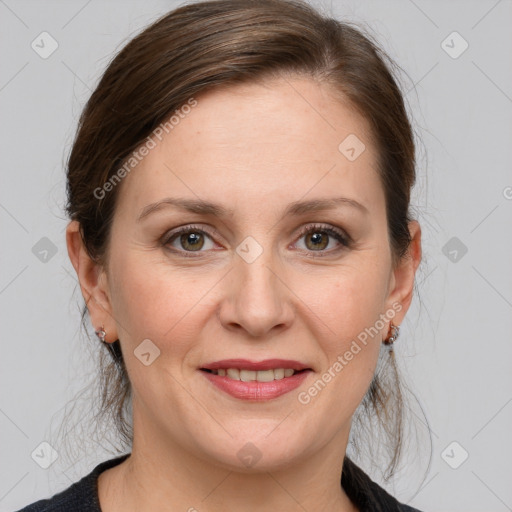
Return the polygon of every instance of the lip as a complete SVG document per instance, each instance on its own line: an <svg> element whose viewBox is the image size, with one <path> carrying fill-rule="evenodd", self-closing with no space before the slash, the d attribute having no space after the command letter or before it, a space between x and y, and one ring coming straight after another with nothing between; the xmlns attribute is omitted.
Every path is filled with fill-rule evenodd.
<svg viewBox="0 0 512 512"><path fill-rule="evenodd" d="M229 359L207 364L201 367L199 371L209 382L222 391L237 399L260 402L275 399L299 387L312 371L309 367L297 361L278 359L270 359L258 362L251 361L243 359ZM290 368L301 372L288 377L270 382L261 382L257 381L245 382L232 379L226 376L220 376L212 373L201 371L205 369L212 370L217 370L220 368L236 368L256 371L280 368Z"/></svg>
<svg viewBox="0 0 512 512"><path fill-rule="evenodd" d="M285 368L293 369L297 371L309 369L311 368L299 361L280 359L269 359L257 362L244 359L228 359L214 362L201 366L202 369L216 370L221 369L235 368L248 370L259 371L280 368Z"/></svg>
<svg viewBox="0 0 512 512"><path fill-rule="evenodd" d="M232 379L226 376L221 376L203 371L199 372L211 382L215 386L222 391L238 399L250 401L265 401L274 399L291 391L299 387L311 372L309 369L304 371L282 379L269 382L257 382L259 381L244 382Z"/></svg>

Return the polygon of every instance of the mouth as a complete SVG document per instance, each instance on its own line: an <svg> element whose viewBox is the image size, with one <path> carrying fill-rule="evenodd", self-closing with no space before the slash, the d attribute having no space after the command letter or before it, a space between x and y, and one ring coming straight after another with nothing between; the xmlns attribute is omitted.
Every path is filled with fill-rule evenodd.
<svg viewBox="0 0 512 512"><path fill-rule="evenodd" d="M313 370L305 364L296 361L275 359L258 362L238 359L232 359L211 363L199 368L202 374L218 389L236 398L244 400L262 401L276 398L297 388Z"/></svg>

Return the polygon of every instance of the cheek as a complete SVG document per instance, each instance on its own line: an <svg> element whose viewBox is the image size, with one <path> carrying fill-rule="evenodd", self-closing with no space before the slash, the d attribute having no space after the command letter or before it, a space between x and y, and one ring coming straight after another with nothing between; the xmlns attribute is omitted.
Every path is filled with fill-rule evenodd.
<svg viewBox="0 0 512 512"><path fill-rule="evenodd" d="M111 298L115 318L118 325L119 336L125 346L129 346L132 350L144 339L150 339L163 351L172 340L172 353L174 357L181 354L189 348L191 336L197 338L202 326L200 315L208 298L207 290L214 287L217 277L205 272L201 277L192 269L185 270L173 268L164 260L151 257L144 253L132 252L128 250L125 256L117 257L112 273L113 283Z"/></svg>
<svg viewBox="0 0 512 512"><path fill-rule="evenodd" d="M310 329L316 333L315 337L325 355L323 372L330 372L325 378L333 383L332 388L340 389L345 397L352 401L354 408L364 394L372 378L379 356L383 333L386 329L382 317L387 280L386 267L375 265L375 260L367 261L363 258L358 258L354 264L339 269L328 276L320 274L303 278L297 292L300 297L306 297L303 318L307 318L305 311L309 308L314 314L308 314L311 324Z"/></svg>
<svg viewBox="0 0 512 512"><path fill-rule="evenodd" d="M380 314L385 303L385 294L387 283L387 274L384 266L377 266L362 258L354 258L350 265L342 266L329 272L324 271L297 278L294 288L305 303L317 316L319 321L323 321L331 334L339 339L341 343L348 337L353 337L366 328L374 325Z"/></svg>

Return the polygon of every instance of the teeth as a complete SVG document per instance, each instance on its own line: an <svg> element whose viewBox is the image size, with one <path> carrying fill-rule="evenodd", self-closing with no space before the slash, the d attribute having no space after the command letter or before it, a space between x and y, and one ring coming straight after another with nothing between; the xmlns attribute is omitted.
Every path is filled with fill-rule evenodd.
<svg viewBox="0 0 512 512"><path fill-rule="evenodd" d="M274 370L270 369L271 370L259 371L257 372L256 376L256 380L260 382L270 382L274 380Z"/></svg>
<svg viewBox="0 0 512 512"><path fill-rule="evenodd" d="M213 373L222 376L226 376L232 379L244 382L258 381L259 382L270 382L274 380L280 380L286 377L290 377L296 372L292 369L283 369L283 368L258 371L231 368L225 369L212 370Z"/></svg>
<svg viewBox="0 0 512 512"><path fill-rule="evenodd" d="M277 380L283 379L285 375L285 370L283 369L275 369L274 372L274 379Z"/></svg>
<svg viewBox="0 0 512 512"><path fill-rule="evenodd" d="M227 369L226 372L227 372L227 376L235 380L240 380L240 370L236 369Z"/></svg>
<svg viewBox="0 0 512 512"><path fill-rule="evenodd" d="M247 370L240 370L239 374L240 376L240 380L243 382L247 382L257 380L257 373L259 373L259 372Z"/></svg>

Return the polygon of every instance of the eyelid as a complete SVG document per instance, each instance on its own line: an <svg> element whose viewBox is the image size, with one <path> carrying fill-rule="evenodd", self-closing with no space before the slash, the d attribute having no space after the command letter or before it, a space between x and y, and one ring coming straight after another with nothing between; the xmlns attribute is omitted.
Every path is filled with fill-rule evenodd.
<svg viewBox="0 0 512 512"><path fill-rule="evenodd" d="M328 224L314 223L303 227L299 232L298 236L299 238L306 234L310 232L318 231L331 232L343 239L348 246L352 241L351 237L342 229L332 225Z"/></svg>
<svg viewBox="0 0 512 512"><path fill-rule="evenodd" d="M203 233L207 235L211 238L216 237L221 237L220 233L214 228L208 227L192 224L186 224L178 227L166 232L161 239L162 244L167 244L172 239L178 235L187 232L198 232Z"/></svg>

